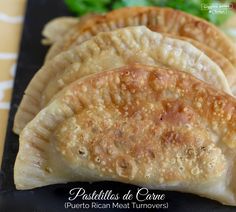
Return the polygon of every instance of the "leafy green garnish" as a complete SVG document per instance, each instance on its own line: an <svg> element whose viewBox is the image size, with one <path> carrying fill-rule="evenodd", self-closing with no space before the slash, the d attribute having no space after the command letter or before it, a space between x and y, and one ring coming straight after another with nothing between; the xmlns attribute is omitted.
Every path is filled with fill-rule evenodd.
<svg viewBox="0 0 236 212"><path fill-rule="evenodd" d="M150 6L169 7L183 11L205 19L217 25L221 24L228 19L229 16L231 16L232 12L229 8L220 9L216 10L212 10L213 4L224 5L230 4L231 0L220 0L222 1L214 0L65 0L65 2L70 11L74 13L79 16L83 15L87 13L104 13L112 9L117 9L122 7L141 6ZM206 6L203 10L203 3Z"/></svg>
<svg viewBox="0 0 236 212"><path fill-rule="evenodd" d="M74 13L80 16L81 15L83 15L87 13L103 13L108 11L108 7L107 9L108 4L110 4L110 0L65 0L65 2L69 10Z"/></svg>

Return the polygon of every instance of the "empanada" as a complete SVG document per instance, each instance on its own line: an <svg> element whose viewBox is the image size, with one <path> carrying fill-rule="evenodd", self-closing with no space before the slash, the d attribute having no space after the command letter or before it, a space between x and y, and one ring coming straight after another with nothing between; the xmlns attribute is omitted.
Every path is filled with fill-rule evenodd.
<svg viewBox="0 0 236 212"><path fill-rule="evenodd" d="M154 189L173 190L193 193L219 201L225 204L236 205L236 186L235 182L236 172L235 158L236 152L236 101L233 97L215 89L187 73L155 67L136 65L90 75L71 84L61 92L55 100L45 108L25 127L20 136L20 145L14 169L14 181L17 189L28 189L58 183L64 183L72 181L101 181L106 180L117 181L139 185Z"/></svg>
<svg viewBox="0 0 236 212"><path fill-rule="evenodd" d="M50 45L58 41L63 38L64 35L74 26L79 23L79 19L78 18L70 17L60 17L52 20L45 25L43 30L42 32L42 36L43 34L44 38L41 42L45 45Z"/></svg>
<svg viewBox="0 0 236 212"><path fill-rule="evenodd" d="M212 48L225 56L236 68L236 50L234 45L230 39L214 25L204 20L183 12L169 8L147 7L132 7L128 8L124 8L110 12L101 17L94 18L94 21L84 22L84 26L82 25L75 26L62 40L53 45L48 54L46 59L50 59L62 51L64 51L74 45L79 44L97 34L104 31L110 31L118 28L130 26L144 25L154 31L162 32L191 38L200 42Z"/></svg>
<svg viewBox="0 0 236 212"><path fill-rule="evenodd" d="M90 40L70 50L59 55L50 61L41 68L31 81L25 92L25 94L17 112L14 125L14 132L19 133L29 121L33 119L36 114L45 106L56 93L70 83L83 76L98 72L123 66L132 63L138 63L150 65L154 65L160 67L170 67L182 71L188 72L200 79L226 92L231 93L228 83L221 69L203 53L189 43L175 39L169 38L158 33L151 31L143 26L118 29L110 32L101 33Z"/></svg>
<svg viewBox="0 0 236 212"><path fill-rule="evenodd" d="M90 15L86 15L79 18L71 17L62 17L56 18L47 23L44 28L42 32L42 34L44 37L43 41L41 42L45 45L51 45L57 42L63 38L68 31L70 31L76 24L76 27L82 27L85 23L85 21L87 25L89 23L89 19L93 18L97 18L101 15L89 14Z"/></svg>

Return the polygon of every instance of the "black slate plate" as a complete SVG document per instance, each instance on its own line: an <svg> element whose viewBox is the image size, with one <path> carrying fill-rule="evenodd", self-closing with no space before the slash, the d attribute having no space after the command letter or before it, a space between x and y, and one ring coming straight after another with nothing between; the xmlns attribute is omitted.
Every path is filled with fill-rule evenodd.
<svg viewBox="0 0 236 212"><path fill-rule="evenodd" d="M87 193L92 192L95 190L98 192L102 190L112 190L113 193L119 193L121 196L130 190L134 195L139 187L113 182L103 182L90 184L88 183L71 183L64 185L54 185L28 191L16 191L14 186L13 177L13 168L15 159L18 149L18 137L12 131L13 121L15 113L26 87L32 77L42 64L47 49L41 45L41 30L47 21L58 16L69 15L62 0L28 0L28 4L24 26L16 75L10 113L5 145L2 168L0 199L0 211L5 211L9 212L14 211L70 211L70 209L65 209L64 204L68 202L69 190L76 187L83 187ZM216 202L190 194L186 194L174 192L151 191L157 194L165 194L166 197L164 201L146 201L141 203L151 204L164 203L168 202L168 208L164 211L197 211L236 211L236 208L224 206ZM83 201L79 198L72 203L86 203L91 205L92 201ZM106 200L102 201L93 201L99 203L113 204L111 201ZM90 209L77 209L81 211L95 211L100 209ZM135 197L132 201L129 201L130 207L130 211L132 207L131 202L138 202ZM128 201L120 200L112 202L126 203ZM109 211L118 210L110 207ZM141 211L152 210L147 208Z"/></svg>

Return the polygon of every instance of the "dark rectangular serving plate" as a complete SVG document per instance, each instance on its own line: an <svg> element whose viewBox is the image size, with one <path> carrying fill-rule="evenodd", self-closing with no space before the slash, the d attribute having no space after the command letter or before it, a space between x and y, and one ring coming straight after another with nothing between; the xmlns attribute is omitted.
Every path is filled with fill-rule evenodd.
<svg viewBox="0 0 236 212"><path fill-rule="evenodd" d="M51 19L58 16L65 16L69 14L62 0L28 0L25 20L16 75L7 131L6 137L0 184L0 211L25 211L70 211L70 209L65 209L64 205L68 200L70 189L79 187L83 187L87 193L92 192L95 190L98 192L102 190L110 190L121 195L131 190L134 195L139 187L120 183L110 182L100 182L91 184L84 182L79 182L64 184L48 186L41 188L25 191L16 191L13 179L13 170L15 159L18 149L18 137L12 131L14 115L23 95L25 89L30 80L43 63L47 48L41 45L41 32L44 25ZM163 209L166 211L182 212L187 211L236 211L236 208L221 205L215 201L199 197L195 195L175 192L153 191L157 194L165 194L166 198L164 202L158 201L146 201L141 203L161 203L168 202L168 209ZM91 201L85 201L78 199L73 203L91 203ZM99 209L93 209L77 209L81 211L96 211ZM106 200L100 201L96 203L111 203L111 201ZM127 203L127 201L120 200L113 202ZM106 209L112 212L119 209ZM134 199L133 202L139 202ZM130 211L135 209L128 209ZM124 209L122 211L128 211ZM148 209L142 210L147 211Z"/></svg>

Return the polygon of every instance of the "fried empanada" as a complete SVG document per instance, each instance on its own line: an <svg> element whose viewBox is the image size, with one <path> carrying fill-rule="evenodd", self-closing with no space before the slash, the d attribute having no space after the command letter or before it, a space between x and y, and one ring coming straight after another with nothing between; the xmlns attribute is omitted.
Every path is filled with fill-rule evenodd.
<svg viewBox="0 0 236 212"><path fill-rule="evenodd" d="M78 18L70 17L60 17L52 20L45 25L43 31L42 30L42 34L44 37L43 41L42 39L42 44L47 45L51 45L56 42L63 38L64 35L74 26L79 23L79 19Z"/></svg>
<svg viewBox="0 0 236 212"><path fill-rule="evenodd" d="M235 158L236 152L236 101L233 97L215 89L187 73L161 68L138 65L133 65L91 75L76 81L60 92L57 98L37 115L24 129L20 135L20 145L14 169L14 181L17 189L30 189L47 185L75 181L99 181L108 180L140 185L154 189L173 190L193 193L219 201L225 204L236 205L236 186L235 182L236 172Z"/></svg>
<svg viewBox="0 0 236 212"><path fill-rule="evenodd" d="M79 18L71 17L62 17L56 18L47 23L44 28L42 32L42 34L44 37L43 41L41 42L45 45L51 45L60 40L64 37L66 33L68 33L76 24L76 28L80 28L79 27L84 25L85 23L85 21L87 25L90 18L100 17L99 16L99 15L92 14L88 14Z"/></svg>
<svg viewBox="0 0 236 212"><path fill-rule="evenodd" d="M231 93L228 83L221 69L202 52L189 43L167 37L152 31L143 26L139 27L131 27L119 29L114 31L101 33L90 40L66 52L62 53L44 65L38 72L31 81L25 92L25 94L17 112L14 125L14 132L19 133L32 118L45 106L56 93L70 83L83 76L110 69L116 68L133 63L138 63L163 67L170 67L182 71L188 72L192 74L196 77L226 92Z"/></svg>
<svg viewBox="0 0 236 212"><path fill-rule="evenodd" d="M87 23L86 22L82 25L75 26L62 40L53 45L48 54L46 59L50 59L62 51L64 51L72 46L79 44L84 41L99 33L99 32L110 31L118 28L130 26L144 25L154 31L172 34L192 38L190 39L196 40L212 48L225 56L236 68L236 50L234 45L230 39L220 30L212 24L202 19L180 11L168 8L148 7L131 7L129 8L124 8L110 12L100 17L94 18L94 20Z"/></svg>

